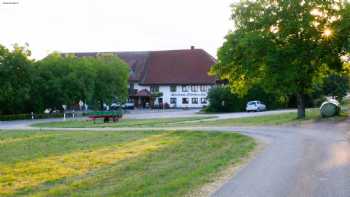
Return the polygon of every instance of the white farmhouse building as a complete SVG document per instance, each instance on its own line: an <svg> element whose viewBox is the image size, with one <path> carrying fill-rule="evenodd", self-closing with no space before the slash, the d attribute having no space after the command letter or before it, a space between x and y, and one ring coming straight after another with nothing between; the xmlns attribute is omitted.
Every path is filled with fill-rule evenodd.
<svg viewBox="0 0 350 197"><path fill-rule="evenodd" d="M128 64L130 68L129 87L129 102L134 102L136 107L141 108L156 106L164 106L174 108L199 108L208 105L207 97L208 91L211 87L215 85L216 81L215 77L207 75L211 66L215 64L216 60L210 55L202 49L195 49L192 46L191 49L181 50L156 51L138 52L113 52ZM98 53L75 53L77 57L86 56L96 56Z"/></svg>

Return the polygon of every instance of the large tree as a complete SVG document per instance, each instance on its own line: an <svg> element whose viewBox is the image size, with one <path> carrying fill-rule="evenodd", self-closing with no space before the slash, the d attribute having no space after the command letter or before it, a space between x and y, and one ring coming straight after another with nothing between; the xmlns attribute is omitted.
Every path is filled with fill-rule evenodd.
<svg viewBox="0 0 350 197"><path fill-rule="evenodd" d="M64 57L58 53L54 53L40 61L36 62L34 66L35 72L32 88L32 97L34 109L39 112L42 112L45 108L56 109L62 109L63 104L71 106L78 102L87 99L87 92L92 92L95 77L93 68L87 66L77 58L73 56Z"/></svg>
<svg viewBox="0 0 350 197"><path fill-rule="evenodd" d="M35 63L34 70L35 68L34 82L32 86L32 95L33 105L36 110L40 112L47 108L54 109L62 109L62 105L75 106L82 100L86 103L100 104L107 103L116 98L117 98L123 101L127 98L128 67L122 60L115 56L111 56L107 55L95 57L83 57L79 58L72 55L64 55L57 53L53 53L42 60Z"/></svg>
<svg viewBox="0 0 350 197"><path fill-rule="evenodd" d="M339 101L341 101L347 94L348 93L350 84L349 77L348 75L340 74L330 74L326 79L322 87L322 92L327 96L331 96L335 98Z"/></svg>
<svg viewBox="0 0 350 197"><path fill-rule="evenodd" d="M30 86L32 78L31 72L32 70L32 60L29 59L30 51L25 47L21 47L15 44L12 51L0 45L0 114L7 114L22 113L27 110L30 99Z"/></svg>
<svg viewBox="0 0 350 197"><path fill-rule="evenodd" d="M330 71L338 72L344 69L341 57L346 54L349 48L350 22L350 7L346 1L338 0L288 0L243 0L232 6L233 13L232 18L235 24L235 29L226 36L226 40L223 45L218 51L218 61L211 71L222 79L228 80L231 90L239 94L243 95L258 82L268 91L285 97L293 95L297 96L298 104L298 118L305 118L305 97L312 92L315 84L320 82Z"/></svg>
<svg viewBox="0 0 350 197"><path fill-rule="evenodd" d="M111 55L100 55L95 58L96 72L97 77L95 79L95 88L93 96L96 104L100 105L101 109L103 109L103 104L111 102L112 100L116 100L120 102L124 102L127 98L128 94L128 85L129 69L128 65L124 62L118 57L114 55L110 54Z"/></svg>

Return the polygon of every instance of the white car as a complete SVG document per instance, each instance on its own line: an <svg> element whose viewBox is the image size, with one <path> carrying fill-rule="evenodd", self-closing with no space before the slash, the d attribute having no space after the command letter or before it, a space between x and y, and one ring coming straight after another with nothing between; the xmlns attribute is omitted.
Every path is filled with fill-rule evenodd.
<svg viewBox="0 0 350 197"><path fill-rule="evenodd" d="M249 101L246 106L246 111L248 112L253 111L257 112L266 110L266 105L264 104L260 101Z"/></svg>
<svg viewBox="0 0 350 197"><path fill-rule="evenodd" d="M135 107L133 102L128 102L124 104L123 107L125 109L134 109Z"/></svg>

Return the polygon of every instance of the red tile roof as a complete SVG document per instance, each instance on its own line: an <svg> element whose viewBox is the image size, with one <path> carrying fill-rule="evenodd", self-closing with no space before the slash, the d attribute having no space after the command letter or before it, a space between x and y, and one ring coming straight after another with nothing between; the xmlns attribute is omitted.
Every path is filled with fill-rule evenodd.
<svg viewBox="0 0 350 197"><path fill-rule="evenodd" d="M215 84L216 78L208 75L211 66L215 64L216 60L210 55L202 49L187 49L183 50L156 51L136 52L106 52L116 54L128 64L130 68L130 74L129 81L145 85L166 85L175 84L180 85L203 84ZM75 53L76 57L91 56L95 56L99 53Z"/></svg>
<svg viewBox="0 0 350 197"><path fill-rule="evenodd" d="M191 49L189 50L158 51L151 52L146 68L145 74L143 79L141 80L140 84L150 85L155 84L159 85L164 84L215 84L215 77L207 75L209 70L211 66L215 64L215 59L202 49Z"/></svg>

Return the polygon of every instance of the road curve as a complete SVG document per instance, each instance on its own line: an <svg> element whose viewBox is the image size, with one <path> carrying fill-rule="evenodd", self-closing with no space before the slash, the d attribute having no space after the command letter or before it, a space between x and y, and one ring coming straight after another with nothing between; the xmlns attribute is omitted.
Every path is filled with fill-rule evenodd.
<svg viewBox="0 0 350 197"><path fill-rule="evenodd" d="M350 197L350 145L348 137L348 124L340 123L311 123L303 126L273 127L266 127L246 129L241 129L242 133L253 136L261 136L271 139L269 145L266 149L244 168L240 171L229 181L216 191L212 196L219 197L292 197Z"/></svg>

